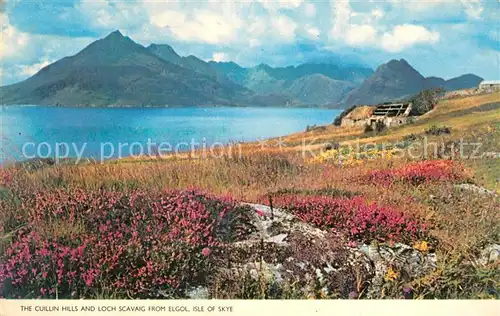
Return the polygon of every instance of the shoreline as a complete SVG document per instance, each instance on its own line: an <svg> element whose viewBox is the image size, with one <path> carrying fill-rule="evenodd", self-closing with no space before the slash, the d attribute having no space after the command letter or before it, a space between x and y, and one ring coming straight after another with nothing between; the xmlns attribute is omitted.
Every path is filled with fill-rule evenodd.
<svg viewBox="0 0 500 316"><path fill-rule="evenodd" d="M269 106L235 105L213 105L171 106L165 105L161 106L151 105L144 106L136 105L78 105L74 106L64 105L52 105L44 104L40 105L30 104L2 104L1 107L3 108L14 107L47 107L51 108L88 109L86 108L95 109L124 109L128 108L133 109L176 109L191 108L189 109L198 108L240 108L273 109L312 109L335 110L344 110L346 107L335 107L312 105L283 106L276 105L274 106Z"/></svg>

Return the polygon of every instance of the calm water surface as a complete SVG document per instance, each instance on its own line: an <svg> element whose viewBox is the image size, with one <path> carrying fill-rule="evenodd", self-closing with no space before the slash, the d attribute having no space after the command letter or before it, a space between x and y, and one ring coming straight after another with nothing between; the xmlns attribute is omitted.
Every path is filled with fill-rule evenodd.
<svg viewBox="0 0 500 316"><path fill-rule="evenodd" d="M308 125L319 125L331 123L341 110L321 109L246 108L163 108L159 109L129 108L62 108L34 106L11 106L1 108L1 131L2 141L0 145L1 152L0 161L21 160L35 156L54 156L57 147L60 156L77 157L80 151L82 156L97 158L101 156L119 157L118 145L122 144L122 156L139 153L141 149L139 145L129 146L133 143L143 144L144 151L148 143L170 143L173 147L182 142L190 144L194 143L201 144L204 140L208 146L215 143L228 143L238 141L251 141L280 136L304 130ZM188 150L187 145L179 145L179 150ZM68 145L60 145L56 143L63 143Z"/></svg>

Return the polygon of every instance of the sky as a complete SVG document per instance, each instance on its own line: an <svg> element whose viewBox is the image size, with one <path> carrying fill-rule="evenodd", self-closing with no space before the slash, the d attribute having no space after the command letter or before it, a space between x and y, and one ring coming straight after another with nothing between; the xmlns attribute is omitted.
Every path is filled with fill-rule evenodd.
<svg viewBox="0 0 500 316"><path fill-rule="evenodd" d="M63 57L75 54L89 44L115 30L120 31L142 45L156 44L170 44L181 55L186 56L192 54L205 60L232 61L247 67L265 63L275 67L322 61L363 64L373 68L392 59L404 58L425 76L439 76L447 79L466 73L473 73L490 80L500 80L500 0L324 0L308 1L304 0L248 1L243 0L199 1L126 0L122 1L98 0L0 0L0 84L5 85L26 79L45 66Z"/></svg>

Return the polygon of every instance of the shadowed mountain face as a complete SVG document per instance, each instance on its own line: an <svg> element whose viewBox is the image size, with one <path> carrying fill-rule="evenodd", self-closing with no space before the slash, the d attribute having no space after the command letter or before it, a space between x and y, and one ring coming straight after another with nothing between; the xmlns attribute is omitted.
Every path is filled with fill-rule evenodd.
<svg viewBox="0 0 500 316"><path fill-rule="evenodd" d="M348 93L344 98L342 103L347 106L358 104L373 104L401 99L415 94L425 89L434 88L442 88L446 90L455 90L476 87L482 80L482 78L470 74L447 80L437 77L424 77L403 59L399 60L393 60L378 67L374 74L367 79L357 88Z"/></svg>
<svg viewBox="0 0 500 316"><path fill-rule="evenodd" d="M185 68L193 70L195 72L211 77L216 78L217 74L215 70L209 64L202 60L192 55L186 57L182 57L178 55L170 45L164 44L159 45L155 44L152 44L146 48L153 54L168 62L178 65Z"/></svg>
<svg viewBox="0 0 500 316"><path fill-rule="evenodd" d="M483 82L483 78L480 77L473 74L466 74L446 81L444 87L446 90L450 91L457 90L466 89L474 87L477 87L482 80Z"/></svg>
<svg viewBox="0 0 500 316"><path fill-rule="evenodd" d="M341 103L345 105L378 103L408 96L430 87L441 87L450 90L474 87L483 79L470 74L446 81L437 77L425 78L404 60L393 60L379 67L375 73L369 68L357 65L340 65L324 63L308 63L297 66L274 67L264 64L251 68L244 68L233 62L206 62L192 55L185 57L179 56L171 46L152 44L146 48L116 31L104 38L94 42L74 56L66 57L44 68L30 78L22 82L0 88L0 96L4 104L26 104L80 106L279 106L298 106L302 105L338 107Z"/></svg>
<svg viewBox="0 0 500 316"><path fill-rule="evenodd" d="M265 64L261 64L256 67L250 68L244 68L232 62L210 62L210 65L221 73L224 73L227 78L261 95L274 94L285 94L295 99L304 104L327 105L336 105L346 93L358 86L362 81L374 72L369 68L364 68L360 66L342 66L330 64L312 63L303 64L298 66L280 67L275 68Z"/></svg>
<svg viewBox="0 0 500 316"><path fill-rule="evenodd" d="M114 105L165 106L223 105L244 104L251 94L247 89L233 84L225 85L209 75L203 74L163 59L119 32L115 31L103 39L94 42L74 56L64 58L44 68L32 77L20 83L1 88L0 92L5 104L39 104L77 106L110 106ZM191 57L185 59L191 62Z"/></svg>

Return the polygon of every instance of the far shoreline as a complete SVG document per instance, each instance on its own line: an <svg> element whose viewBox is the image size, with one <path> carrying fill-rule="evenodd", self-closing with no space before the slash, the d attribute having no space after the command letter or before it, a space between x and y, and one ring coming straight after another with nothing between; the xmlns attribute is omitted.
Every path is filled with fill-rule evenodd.
<svg viewBox="0 0 500 316"><path fill-rule="evenodd" d="M1 108L16 107L42 107L59 108L82 109L90 108L95 109L128 109L126 108L135 109L162 109L203 108L245 108L268 109L309 109L332 110L343 110L347 107L326 106L310 105L284 106L275 105L273 106L263 106L241 105L212 105L172 106L166 105L162 106L152 105L147 105L143 106L139 105L78 105L74 106L68 105L39 104L2 104Z"/></svg>

